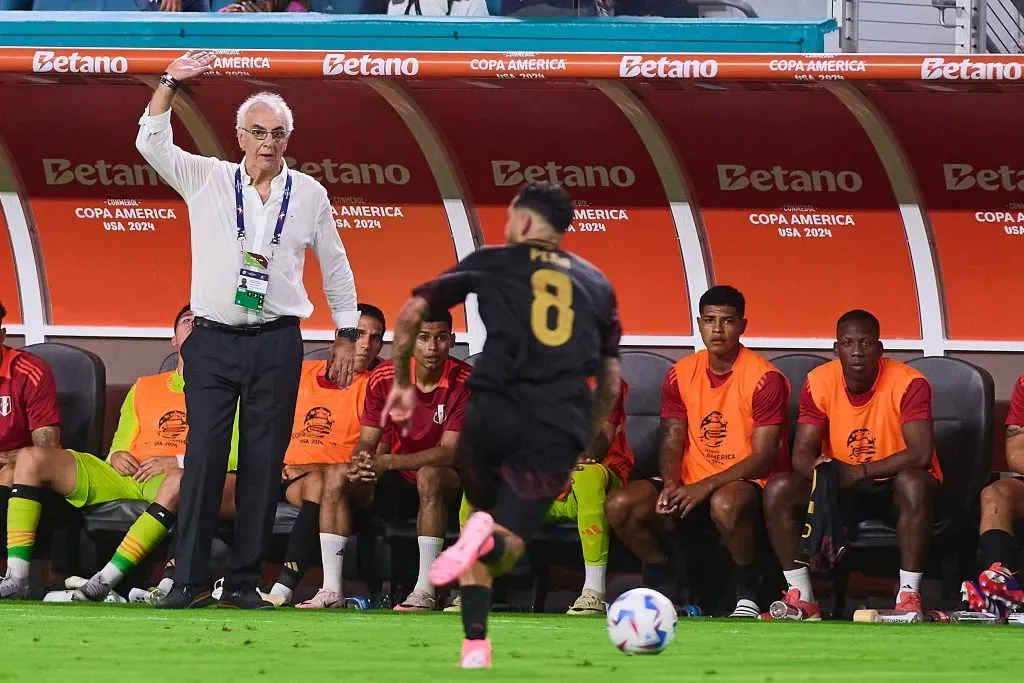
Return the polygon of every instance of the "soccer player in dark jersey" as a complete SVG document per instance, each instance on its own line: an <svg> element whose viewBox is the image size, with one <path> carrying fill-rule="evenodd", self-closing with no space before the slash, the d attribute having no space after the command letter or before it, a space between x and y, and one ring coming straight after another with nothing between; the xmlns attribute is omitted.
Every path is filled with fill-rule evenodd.
<svg viewBox="0 0 1024 683"><path fill-rule="evenodd" d="M400 426L412 417L417 395L409 373L409 359L418 330L432 310L451 308L474 292L488 334L484 349L466 386L472 391L458 448L467 500L476 511L469 519L458 541L434 562L429 577L438 586L460 579L464 633L461 661L462 668L489 668L491 647L485 631L493 578L513 566L563 488L578 457L597 434L615 402L621 381L618 348L621 331L614 292L606 277L591 264L559 248L573 215L572 200L562 188L544 183L530 183L521 187L509 206L505 246L479 249L440 277L416 288L397 319L393 349L395 380L383 413ZM588 378L597 376L597 391L591 390Z"/></svg>

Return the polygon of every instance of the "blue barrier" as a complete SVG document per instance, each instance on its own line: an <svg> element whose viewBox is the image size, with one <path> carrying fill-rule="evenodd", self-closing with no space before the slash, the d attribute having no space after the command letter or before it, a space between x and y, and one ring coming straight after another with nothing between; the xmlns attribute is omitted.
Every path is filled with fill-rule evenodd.
<svg viewBox="0 0 1024 683"><path fill-rule="evenodd" d="M280 14L269 15L163 14L128 12L29 12L0 12L0 46L53 47L276 49L424 50L473 51L618 52L803 53L823 51L825 35L836 29L834 21L705 20L644 18L541 19L487 18L464 19L370 15ZM70 0L74 2L109 2L114 0Z"/></svg>

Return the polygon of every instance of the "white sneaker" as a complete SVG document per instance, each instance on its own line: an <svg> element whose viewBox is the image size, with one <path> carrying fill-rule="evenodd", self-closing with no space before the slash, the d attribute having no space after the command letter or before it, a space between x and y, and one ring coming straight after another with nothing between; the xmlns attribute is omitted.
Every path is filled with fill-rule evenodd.
<svg viewBox="0 0 1024 683"><path fill-rule="evenodd" d="M19 599L17 600L27 599L29 594L29 584L27 578L16 578L9 573L0 582L0 599Z"/></svg>
<svg viewBox="0 0 1024 683"><path fill-rule="evenodd" d="M73 601L73 595L76 590L64 590L50 591L46 593L43 599L44 602L50 602L69 603Z"/></svg>
<svg viewBox="0 0 1024 683"><path fill-rule="evenodd" d="M219 601L223 595L224 578L222 577L215 582L213 589L211 592L211 597L215 600Z"/></svg>
<svg viewBox="0 0 1024 683"><path fill-rule="evenodd" d="M147 590L138 588L132 588L129 593L128 597L128 601L132 603L139 603L154 604L166 596L166 592L156 587Z"/></svg>
<svg viewBox="0 0 1024 683"><path fill-rule="evenodd" d="M754 602L748 599L739 599L733 611L729 616L731 618L751 618L756 619L760 618L760 611L758 605Z"/></svg>
<svg viewBox="0 0 1024 683"><path fill-rule="evenodd" d="M456 595L449 606L445 607L443 610L444 612L455 613L461 613L461 595Z"/></svg>
<svg viewBox="0 0 1024 683"><path fill-rule="evenodd" d="M565 614L572 615L605 615L607 612L603 595L592 589L583 589L582 593L568 610Z"/></svg>
<svg viewBox="0 0 1024 683"><path fill-rule="evenodd" d="M280 607L291 604L287 596L270 593L265 593L257 587L257 592L262 599L272 604L276 607Z"/></svg>
<svg viewBox="0 0 1024 683"><path fill-rule="evenodd" d="M394 607L393 611L431 611L435 609L436 605L436 601L435 597L424 591L412 591L404 602Z"/></svg>

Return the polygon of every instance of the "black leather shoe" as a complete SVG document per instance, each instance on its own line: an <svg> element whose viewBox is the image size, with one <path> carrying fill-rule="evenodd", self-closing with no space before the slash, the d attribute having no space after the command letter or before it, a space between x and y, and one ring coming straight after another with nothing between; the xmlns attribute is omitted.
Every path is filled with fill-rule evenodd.
<svg viewBox="0 0 1024 683"><path fill-rule="evenodd" d="M155 604L156 609L193 609L211 606L216 602L212 597L210 591L202 590L186 585L175 584L169 593Z"/></svg>
<svg viewBox="0 0 1024 683"><path fill-rule="evenodd" d="M264 600L253 587L249 589L238 589L230 591L225 590L222 595L217 607L226 608L231 608L248 610L255 609L259 610L274 609L274 605L268 601Z"/></svg>

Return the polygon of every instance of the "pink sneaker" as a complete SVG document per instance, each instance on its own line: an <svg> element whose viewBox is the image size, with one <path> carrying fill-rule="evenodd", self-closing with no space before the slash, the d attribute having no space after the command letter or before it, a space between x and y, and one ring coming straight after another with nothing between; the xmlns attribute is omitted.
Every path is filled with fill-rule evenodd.
<svg viewBox="0 0 1024 683"><path fill-rule="evenodd" d="M412 591L404 602L395 606L392 610L401 612L424 611L433 611L436 607L436 602L435 597L424 591Z"/></svg>
<svg viewBox="0 0 1024 683"><path fill-rule="evenodd" d="M491 641L487 638L482 640L474 640L464 639L462 646L462 652L460 662L461 669L470 669L491 668Z"/></svg>
<svg viewBox="0 0 1024 683"><path fill-rule="evenodd" d="M302 609L312 609L341 608L345 607L344 599L340 593L329 589L321 588L313 598L304 602L297 604L295 608Z"/></svg>
<svg viewBox="0 0 1024 683"><path fill-rule="evenodd" d="M431 584L438 587L447 585L458 578L482 555L490 551L494 547L491 538L494 526L493 518L487 512L479 511L470 516L457 542L446 550L433 562L428 575Z"/></svg>

